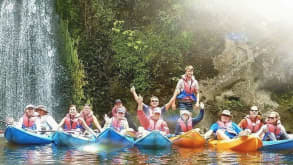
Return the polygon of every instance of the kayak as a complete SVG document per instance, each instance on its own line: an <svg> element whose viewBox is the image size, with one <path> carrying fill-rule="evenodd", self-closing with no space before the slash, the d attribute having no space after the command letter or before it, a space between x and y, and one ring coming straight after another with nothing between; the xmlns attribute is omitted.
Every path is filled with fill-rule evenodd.
<svg viewBox="0 0 293 165"><path fill-rule="evenodd" d="M231 150L243 152L250 152L255 151L262 147L262 142L258 137L252 136L242 136L237 138L228 140L210 140L208 143L209 146L213 148L215 148L219 150Z"/></svg>
<svg viewBox="0 0 293 165"><path fill-rule="evenodd" d="M175 137L170 138L171 142L175 145L180 146L178 147L194 148L201 147L205 145L205 140L198 132L194 130L190 130L190 131L183 133L185 134L175 136Z"/></svg>
<svg viewBox="0 0 293 165"><path fill-rule="evenodd" d="M107 146L112 147L132 147L134 143L134 142L133 138L122 135L113 129L112 128L108 128L101 132L95 140L95 143L98 144Z"/></svg>
<svg viewBox="0 0 293 165"><path fill-rule="evenodd" d="M51 136L39 134L35 132L31 132L21 128L18 128L14 126L8 126L5 131L4 136L8 142L14 143L17 144L30 145L32 144L37 145L44 144L48 144L52 142L52 138Z"/></svg>
<svg viewBox="0 0 293 165"><path fill-rule="evenodd" d="M54 133L53 138L52 138L55 144L61 146L76 146L90 144L95 142L95 140L92 136L92 138L84 136L76 135L65 132L64 132L59 131Z"/></svg>
<svg viewBox="0 0 293 165"><path fill-rule="evenodd" d="M172 143L171 142L168 138L164 136L158 131L152 131L152 132L145 136L136 140L134 145L140 148L149 149L161 149L171 147Z"/></svg>
<svg viewBox="0 0 293 165"><path fill-rule="evenodd" d="M293 139L287 139L289 140L285 140L271 141L263 141L263 148L262 146L261 150L293 150Z"/></svg>

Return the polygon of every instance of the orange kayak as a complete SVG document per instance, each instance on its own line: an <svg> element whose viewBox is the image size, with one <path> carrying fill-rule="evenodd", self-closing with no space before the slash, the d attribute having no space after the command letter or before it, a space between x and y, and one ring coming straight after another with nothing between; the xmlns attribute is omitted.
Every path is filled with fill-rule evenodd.
<svg viewBox="0 0 293 165"><path fill-rule="evenodd" d="M213 148L215 148L219 150L231 150L243 152L249 152L256 151L260 148L262 147L262 142L258 137L252 136L242 136L237 138L229 140L212 140L208 141L208 145Z"/></svg>
<svg viewBox="0 0 293 165"><path fill-rule="evenodd" d="M175 145L180 146L178 147L195 148L204 146L205 142L205 140L198 132L194 130L191 130L181 135L176 136L172 138L170 138L171 142Z"/></svg>

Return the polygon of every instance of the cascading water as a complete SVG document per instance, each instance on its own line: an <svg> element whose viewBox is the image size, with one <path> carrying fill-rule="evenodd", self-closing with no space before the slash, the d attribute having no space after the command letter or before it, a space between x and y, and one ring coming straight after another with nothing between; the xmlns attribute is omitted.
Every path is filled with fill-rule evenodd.
<svg viewBox="0 0 293 165"><path fill-rule="evenodd" d="M42 104L46 106L51 110L58 105L60 100L54 94L56 86L56 65L57 53L54 29L54 2L50 0L0 0L0 110L2 119L8 116L19 117L23 114L24 107L28 104ZM54 112L52 116L56 116Z"/></svg>

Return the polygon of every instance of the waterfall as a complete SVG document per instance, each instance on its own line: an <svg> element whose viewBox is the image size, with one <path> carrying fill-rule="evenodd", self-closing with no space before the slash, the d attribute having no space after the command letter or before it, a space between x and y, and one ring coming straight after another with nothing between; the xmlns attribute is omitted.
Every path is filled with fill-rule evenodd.
<svg viewBox="0 0 293 165"><path fill-rule="evenodd" d="M57 71L56 67L57 53L54 28L54 0L0 0L0 114L1 118L12 116L16 118L20 117L23 113L25 105L30 104L36 105L41 104L47 106L53 116L57 116L51 111L59 104L60 100L54 94L54 90L56 90L56 79Z"/></svg>

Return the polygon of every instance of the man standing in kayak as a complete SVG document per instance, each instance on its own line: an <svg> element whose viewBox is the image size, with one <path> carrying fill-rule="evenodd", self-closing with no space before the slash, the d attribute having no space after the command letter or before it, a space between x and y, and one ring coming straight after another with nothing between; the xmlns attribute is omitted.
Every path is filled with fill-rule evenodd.
<svg viewBox="0 0 293 165"><path fill-rule="evenodd" d="M147 116L143 110L143 99L140 95L138 98L138 102L137 115L141 125L142 125L145 130L150 131L156 130L160 131L162 135L166 135L169 134L169 129L167 124L161 117L161 108L157 107L154 109L150 117Z"/></svg>
<svg viewBox="0 0 293 165"><path fill-rule="evenodd" d="M289 137L283 125L281 124L280 117L279 113L275 111L271 111L267 119L266 124L262 126L260 130L256 133L256 135L264 140L273 141L278 140L282 140L289 139Z"/></svg>
<svg viewBox="0 0 293 165"><path fill-rule="evenodd" d="M232 139L238 135L242 130L236 123L232 122L232 116L230 111L228 110L223 110L220 116L220 120L219 120L210 127L209 131L205 133L204 137L207 139L214 133L218 140L227 140Z"/></svg>
<svg viewBox="0 0 293 165"><path fill-rule="evenodd" d="M244 130L249 133L255 133L262 127L263 123L263 122L260 115L258 115L259 113L258 107L256 106L252 106L250 109L249 115L248 115L243 119L242 119L238 125L238 126Z"/></svg>
<svg viewBox="0 0 293 165"><path fill-rule="evenodd" d="M198 81L194 78L193 73L194 69L193 66L189 65L190 66L186 66L185 70L185 74L181 76L183 77L178 81L176 88L174 92L174 96L177 96L179 108L181 110L187 110L192 111L193 109L193 105L192 105L195 101L195 107L199 107L199 88ZM175 99L173 103L175 106Z"/></svg>

